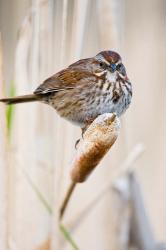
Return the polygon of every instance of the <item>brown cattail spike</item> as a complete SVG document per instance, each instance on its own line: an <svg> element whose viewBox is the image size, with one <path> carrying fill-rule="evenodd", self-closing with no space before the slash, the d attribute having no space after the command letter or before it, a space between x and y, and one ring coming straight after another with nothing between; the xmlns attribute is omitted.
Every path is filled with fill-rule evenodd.
<svg viewBox="0 0 166 250"><path fill-rule="evenodd" d="M120 123L119 118L114 114L112 114L108 113L110 114L105 114L98 116L88 128L84 134L84 135L83 139L79 143L77 152L72 165L71 177L73 182L82 182L86 180L86 179L93 170L98 164L114 143L117 139L120 127Z"/></svg>

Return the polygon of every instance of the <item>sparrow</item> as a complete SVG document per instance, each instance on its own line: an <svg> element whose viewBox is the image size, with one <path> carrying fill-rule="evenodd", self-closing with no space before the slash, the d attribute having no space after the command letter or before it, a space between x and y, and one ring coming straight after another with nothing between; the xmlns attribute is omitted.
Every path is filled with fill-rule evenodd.
<svg viewBox="0 0 166 250"><path fill-rule="evenodd" d="M29 102L41 102L52 106L60 116L77 125L83 128L89 123L93 121L96 117L104 113L114 113L119 117L126 111L130 104L132 96L132 86L127 75L125 67L120 56L117 52L109 50L102 51L95 56L90 58L82 59L70 65L66 68L58 72L47 79L31 94L7 98L0 99L0 102L7 104L15 104Z"/></svg>

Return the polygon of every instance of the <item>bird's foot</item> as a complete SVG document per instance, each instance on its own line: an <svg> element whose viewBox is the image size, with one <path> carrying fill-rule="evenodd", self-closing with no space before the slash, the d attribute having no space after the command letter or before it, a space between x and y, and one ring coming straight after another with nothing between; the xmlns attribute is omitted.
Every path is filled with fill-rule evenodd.
<svg viewBox="0 0 166 250"><path fill-rule="evenodd" d="M93 119L89 119L87 120L86 121L85 126L81 128L82 132L81 133L82 139L84 139L84 134L85 132L93 121L95 120ZM81 139L78 139L75 144L75 149L79 148L78 147L78 145Z"/></svg>

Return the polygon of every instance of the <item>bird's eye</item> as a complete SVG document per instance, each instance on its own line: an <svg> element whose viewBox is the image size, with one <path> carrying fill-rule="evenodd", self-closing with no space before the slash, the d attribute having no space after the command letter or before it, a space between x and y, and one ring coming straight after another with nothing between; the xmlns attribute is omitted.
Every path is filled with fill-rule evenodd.
<svg viewBox="0 0 166 250"><path fill-rule="evenodd" d="M102 62L101 61L99 65L101 65L99 66L103 68L104 66L105 68L105 64Z"/></svg>
<svg viewBox="0 0 166 250"><path fill-rule="evenodd" d="M118 71L122 70L123 66L122 63L119 63L116 67L116 68Z"/></svg>

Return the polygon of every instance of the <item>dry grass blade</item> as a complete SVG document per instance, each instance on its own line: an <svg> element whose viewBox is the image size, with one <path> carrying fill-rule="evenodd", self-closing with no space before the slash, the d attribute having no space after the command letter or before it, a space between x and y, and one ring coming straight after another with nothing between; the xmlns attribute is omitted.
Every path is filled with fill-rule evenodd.
<svg viewBox="0 0 166 250"><path fill-rule="evenodd" d="M40 191L39 189L30 177L28 173L27 173L25 169L23 169L23 172L25 177L29 184L32 188L33 190L36 194L38 198L43 205L45 207L49 214L52 214L52 209L50 205L49 205L47 201L43 195Z"/></svg>

